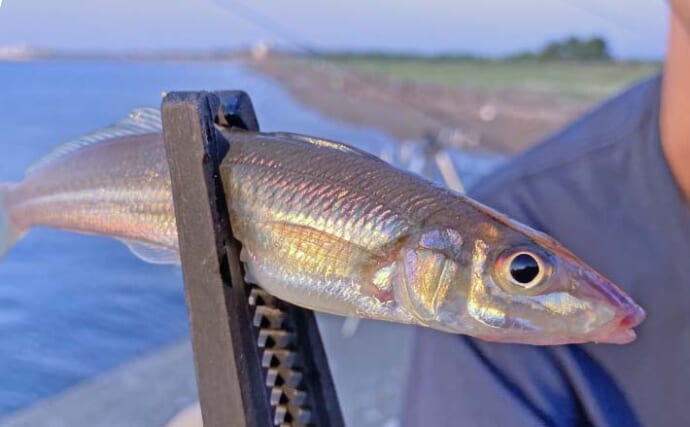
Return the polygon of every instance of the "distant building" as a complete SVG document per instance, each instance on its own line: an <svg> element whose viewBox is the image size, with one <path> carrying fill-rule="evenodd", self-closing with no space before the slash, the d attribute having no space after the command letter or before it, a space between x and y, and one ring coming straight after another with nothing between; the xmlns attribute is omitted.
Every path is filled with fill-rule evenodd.
<svg viewBox="0 0 690 427"><path fill-rule="evenodd" d="M10 45L8 46L0 46L0 61L24 61L34 59L40 57L45 57L51 54L50 50L33 47L28 45Z"/></svg>
<svg viewBox="0 0 690 427"><path fill-rule="evenodd" d="M258 41L260 42L255 43L250 50L251 55L253 60L261 60L265 58L270 52L270 48L267 43L263 41Z"/></svg>

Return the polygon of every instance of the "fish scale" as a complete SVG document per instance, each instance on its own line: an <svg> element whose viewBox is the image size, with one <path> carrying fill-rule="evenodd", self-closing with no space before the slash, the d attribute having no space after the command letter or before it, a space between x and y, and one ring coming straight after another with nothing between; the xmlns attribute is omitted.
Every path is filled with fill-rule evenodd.
<svg viewBox="0 0 690 427"><path fill-rule="evenodd" d="M321 220L328 223L344 221L344 227L333 228L333 232L344 238L342 232L346 229L355 230L356 224L362 220L365 213L371 210L372 203L366 203L370 196L356 193L346 187L347 182L336 186L329 182L323 183L317 178L311 175L307 178L302 175L303 179L309 179L313 182L312 186L303 191L298 181L290 179L297 174L290 170L280 172L272 170L265 171L258 162L253 168L242 167L240 162L235 168L236 175L249 178L242 178L243 185L247 186L242 193L251 194L247 199L243 209L248 212L254 212L253 217L257 218L256 212L266 211L278 218L291 215L300 215ZM390 210L370 219L372 226L380 225L378 233L385 234L386 224L396 222L397 218ZM351 194L345 198L349 204L347 209L332 209L339 200L332 196L339 191L347 191ZM247 182L256 181L252 177L265 175L280 175L282 179L276 177L257 186ZM266 184L280 187L279 188L265 187Z"/></svg>

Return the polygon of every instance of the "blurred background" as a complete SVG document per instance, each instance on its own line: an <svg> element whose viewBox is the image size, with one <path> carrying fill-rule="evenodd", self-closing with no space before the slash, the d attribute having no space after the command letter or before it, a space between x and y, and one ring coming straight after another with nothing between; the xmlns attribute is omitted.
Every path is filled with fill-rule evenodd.
<svg viewBox="0 0 690 427"><path fill-rule="evenodd" d="M56 145L117 120L138 106L159 106L162 93L173 90L243 89L253 98L262 129L305 133L352 143L401 166L462 191L506 160L632 83L660 71L666 33L667 4L660 0L528 0L508 4L499 0L351 1L340 4L307 0L253 2L229 0L93 0L3 0L0 9L0 182L21 180L25 169ZM116 241L36 228L0 264L0 425L162 426L180 410L197 399L180 269L143 264ZM319 321L347 425L396 427L412 331L409 327L320 316Z"/></svg>

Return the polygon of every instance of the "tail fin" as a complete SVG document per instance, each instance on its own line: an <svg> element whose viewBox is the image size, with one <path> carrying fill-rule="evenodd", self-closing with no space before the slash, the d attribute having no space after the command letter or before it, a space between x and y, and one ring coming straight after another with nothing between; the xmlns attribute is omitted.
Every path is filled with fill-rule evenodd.
<svg viewBox="0 0 690 427"><path fill-rule="evenodd" d="M18 240L24 235L24 231L17 228L11 223L8 210L6 208L5 202L7 193L11 190L11 185L0 184L0 259L4 257L5 255Z"/></svg>

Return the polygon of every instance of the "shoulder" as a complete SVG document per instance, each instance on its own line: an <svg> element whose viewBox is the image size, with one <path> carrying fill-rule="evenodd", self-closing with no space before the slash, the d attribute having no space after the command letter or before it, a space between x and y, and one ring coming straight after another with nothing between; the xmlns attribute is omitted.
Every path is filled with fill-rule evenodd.
<svg viewBox="0 0 690 427"><path fill-rule="evenodd" d="M538 219L530 209L533 204L547 199L552 202L580 194L597 196L581 187L594 186L606 182L616 181L624 172L626 152L641 138L641 134L652 128L656 131L656 113L658 106L661 80L658 75L637 84L593 110L578 120L512 160L504 167L490 175L470 190L470 196L533 226L539 226Z"/></svg>

